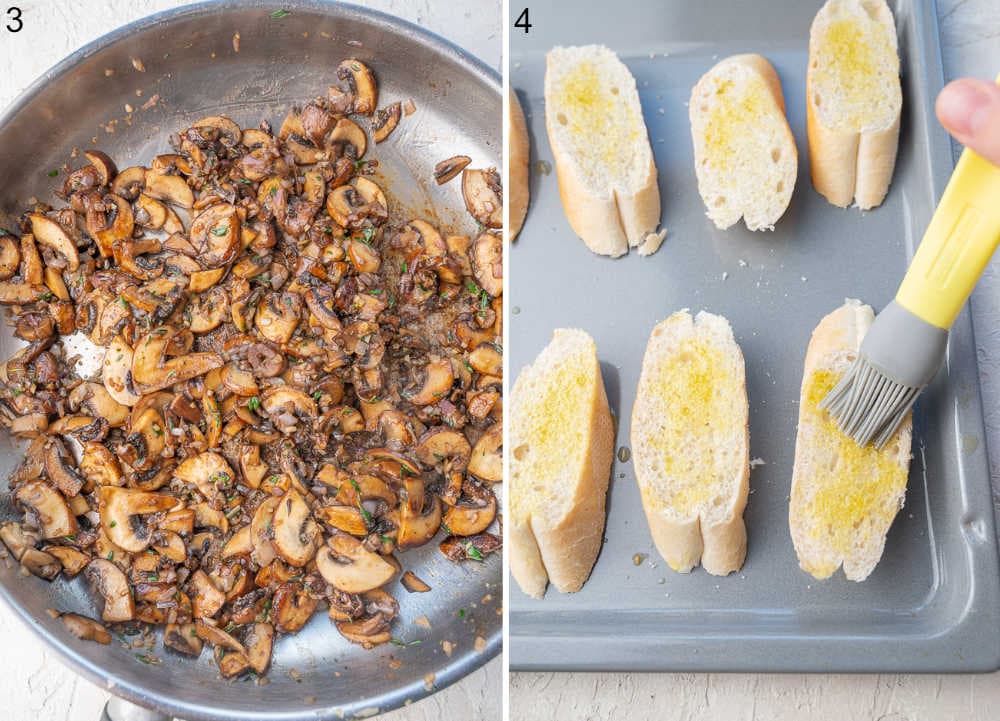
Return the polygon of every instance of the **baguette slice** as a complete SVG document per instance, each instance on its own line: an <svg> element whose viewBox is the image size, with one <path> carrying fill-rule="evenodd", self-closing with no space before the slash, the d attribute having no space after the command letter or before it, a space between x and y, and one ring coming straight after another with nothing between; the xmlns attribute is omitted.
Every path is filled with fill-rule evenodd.
<svg viewBox="0 0 1000 721"><path fill-rule="evenodd" d="M572 228L593 253L617 257L628 252L629 247L637 247L640 256L656 252L666 232L655 233L660 217L660 201L656 168L643 116L635 80L627 68L612 51L602 46L592 45L579 47L556 47L548 53L545 80L546 128L554 156L563 207Z"/></svg>
<svg viewBox="0 0 1000 721"><path fill-rule="evenodd" d="M846 372L855 358L862 339L874 319L872 308L850 298L844 305L825 317L814 330L807 352L802 384L789 514L791 534L801 569L820 579L828 578L842 565L847 579L861 582L869 576L882 555L887 534L895 516L903 506L910 458L911 422L908 418L888 445L881 452L870 446L862 448L841 432L827 412L819 409L818 404Z"/></svg>
<svg viewBox="0 0 1000 721"><path fill-rule="evenodd" d="M785 116L785 106L779 78L770 62L759 54L735 55L718 63L701 78L692 90L689 107L698 188L710 218L719 229L726 229L743 218L749 230L771 230L788 207L797 177L797 152L795 141Z"/></svg>
<svg viewBox="0 0 1000 721"><path fill-rule="evenodd" d="M892 13L884 0L828 0L815 17L810 32L809 66L807 73L807 124L812 179L815 189L836 206L847 207L854 200L859 208L868 209L880 205L888 190L896 159L902 101L896 31Z"/></svg>
<svg viewBox="0 0 1000 721"><path fill-rule="evenodd" d="M694 318L685 310L674 314L654 327L647 346L632 415L631 440L636 473L647 519L656 547L673 570L687 574L700 562L710 574L725 575L741 568L746 554L746 531L742 515L748 498L749 465L748 406L743 355L725 318L702 311Z"/></svg>
<svg viewBox="0 0 1000 721"><path fill-rule="evenodd" d="M614 445L614 429L593 339L581 330L556 329L552 340L532 364L522 371L513 387L510 438L510 504L508 521L511 571L524 593L541 599L549 579L561 593L579 590L588 577L601 547L605 522L605 505Z"/></svg>
<svg viewBox="0 0 1000 721"><path fill-rule="evenodd" d="M509 208L509 240L513 241L517 238L527 213L529 202L529 179L530 145L528 130L525 117L515 91L511 88L509 92L508 112L509 134L508 204Z"/></svg>

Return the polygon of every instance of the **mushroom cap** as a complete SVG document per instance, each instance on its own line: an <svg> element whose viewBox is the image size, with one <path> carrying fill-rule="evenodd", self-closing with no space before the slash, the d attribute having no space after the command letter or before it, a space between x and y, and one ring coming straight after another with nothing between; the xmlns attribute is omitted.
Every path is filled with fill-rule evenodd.
<svg viewBox="0 0 1000 721"><path fill-rule="evenodd" d="M344 533L335 533L328 539L326 544L319 549L316 558L317 569L326 581L336 588L347 593L362 593L376 588L388 582L396 574L396 568L377 553L367 550L359 539Z"/></svg>

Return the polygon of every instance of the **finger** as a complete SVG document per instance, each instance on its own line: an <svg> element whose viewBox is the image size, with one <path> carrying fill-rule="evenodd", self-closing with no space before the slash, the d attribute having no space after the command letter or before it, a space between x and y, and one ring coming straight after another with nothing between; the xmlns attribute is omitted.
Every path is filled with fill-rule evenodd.
<svg viewBox="0 0 1000 721"><path fill-rule="evenodd" d="M1000 165L1000 87L988 81L967 78L953 81L942 90L937 99L936 110L940 122L957 140L994 164Z"/></svg>

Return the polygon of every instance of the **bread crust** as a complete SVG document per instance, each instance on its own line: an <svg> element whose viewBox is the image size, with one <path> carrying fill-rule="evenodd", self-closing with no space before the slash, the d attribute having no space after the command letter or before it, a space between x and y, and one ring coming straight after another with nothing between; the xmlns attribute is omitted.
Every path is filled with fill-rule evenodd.
<svg viewBox="0 0 1000 721"><path fill-rule="evenodd" d="M595 356L596 387L590 411L579 421L587 425L585 452L580 460L567 459L577 470L579 475L567 482L565 492L572 496L561 517L533 514L517 515L512 511L508 519L511 573L524 593L535 598L541 598L549 581L561 592L577 592L588 578L601 548L604 534L606 498L614 452L614 428L609 405L599 366ZM518 391L516 383L513 398L517 403Z"/></svg>
<svg viewBox="0 0 1000 721"><path fill-rule="evenodd" d="M509 209L508 233L510 242L515 240L519 234L526 216L530 200L529 190L530 170L530 146L529 135L525 117L515 91L511 88L509 92L508 114L509 129L508 187L507 194Z"/></svg>
<svg viewBox="0 0 1000 721"><path fill-rule="evenodd" d="M830 550L824 559L808 553L803 518L799 517L797 500L805 485L813 480L808 474L809 461L814 448L813 437L823 431L811 423L805 412L805 403L813 373L834 363L845 365L852 360L874 319L872 308L856 300L847 300L845 304L823 318L813 331L806 355L800 391L800 406L789 507L789 526L801 569L819 579L828 578L842 565L847 579L862 582L871 572L883 553L887 524L874 558L843 557ZM905 469L909 465L911 422L908 417L896 437L898 454L893 460Z"/></svg>
<svg viewBox="0 0 1000 721"><path fill-rule="evenodd" d="M744 361L741 349L733 340L734 351L738 358L738 365L742 375L741 382L743 415L742 434L742 450L743 462L738 474L735 494L730 498L726 516L719 522L705 522L699 514L685 519L674 518L657 509L660 505L652 487L652 479L644 478L646 468L636 459L635 467L644 510L653 539L658 551L672 569L681 573L687 573L700 563L707 572L713 575L725 576L741 568L746 557L747 539L743 516L749 492L749 443L748 404L746 394ZM641 446L641 434L646 432L633 411L631 443L634 451ZM643 360L641 378L652 372L650 366L653 361L648 348Z"/></svg>
<svg viewBox="0 0 1000 721"><path fill-rule="evenodd" d="M897 153L901 110L897 111L894 121L884 130L864 132L846 132L825 126L820 117L813 90L814 56L817 52L819 27L815 20L810 30L810 53L806 84L807 94L807 132L810 155L810 173L814 188L832 204L839 207L848 207L854 200L860 209L866 210L880 205L886 196L892 177ZM888 29L898 51L894 19L887 5L881 0L873 4L876 19Z"/></svg>
<svg viewBox="0 0 1000 721"><path fill-rule="evenodd" d="M549 96L546 85L546 128L554 158L561 201L570 226L592 252L617 258L627 253L630 247L640 248L640 254L653 253L663 238L649 242L659 223L661 210L655 158L650 147L648 167L643 183L634 193L626 193L610 187L600 188L591 187L578 173L578 169L567 149L563 148L555 129L556 117L559 111ZM552 55L547 58L547 72L551 71ZM649 144L647 132L638 142Z"/></svg>

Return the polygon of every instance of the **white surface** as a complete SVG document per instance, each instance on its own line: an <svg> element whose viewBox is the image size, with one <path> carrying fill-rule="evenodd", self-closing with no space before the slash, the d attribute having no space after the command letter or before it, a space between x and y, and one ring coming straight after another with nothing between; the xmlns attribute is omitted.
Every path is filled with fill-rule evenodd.
<svg viewBox="0 0 1000 721"><path fill-rule="evenodd" d="M935 676L876 675L622 674L581 674L511 673L510 718L519 721L594 721L607 719L709 721L986 721L1000 718L1000 674ZM946 80L966 75L993 78L1000 69L1000 0L938 0ZM981 375L995 499L1000 498L1000 257L995 259L973 297Z"/></svg>
<svg viewBox="0 0 1000 721"><path fill-rule="evenodd" d="M123 24L158 11L185 4L177 0L103 0L0 0L0 108L4 108L29 84L51 66L86 43ZM108 694L63 667L19 622L0 613L0 718L4 721L97 721ZM490 65L498 68L501 55L500 6L488 0L469 0L466 10L455 10L463 4L433 0L353 0L358 4L374 7L410 20L442 35L474 53ZM423 701L378 718L388 721L499 721L503 676L499 657L466 679ZM15 34L5 33L6 17L2 11L14 3L23 9L24 30Z"/></svg>

